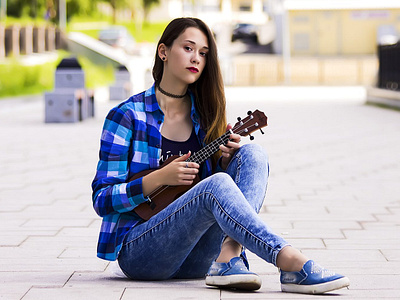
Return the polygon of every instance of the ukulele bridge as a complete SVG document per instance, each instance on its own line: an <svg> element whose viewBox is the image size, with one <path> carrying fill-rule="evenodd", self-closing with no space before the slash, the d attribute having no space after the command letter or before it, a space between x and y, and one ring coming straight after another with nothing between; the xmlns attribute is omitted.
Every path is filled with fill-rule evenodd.
<svg viewBox="0 0 400 300"><path fill-rule="evenodd" d="M146 199L146 202L145 202L149 207L151 210L154 210L156 207L157 206L156 203L155 204L149 196L148 196L144 199Z"/></svg>

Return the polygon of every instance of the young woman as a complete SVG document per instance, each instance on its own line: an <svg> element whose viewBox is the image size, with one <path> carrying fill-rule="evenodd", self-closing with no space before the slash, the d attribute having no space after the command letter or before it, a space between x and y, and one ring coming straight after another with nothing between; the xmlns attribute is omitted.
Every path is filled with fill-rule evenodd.
<svg viewBox="0 0 400 300"><path fill-rule="evenodd" d="M189 158L203 147L219 137L233 126L226 124L224 87L219 66L216 45L210 29L197 18L180 18L172 21L166 28L158 44L153 71L154 85L145 92L135 95L111 110L106 118L101 139L100 157L95 178L92 184L94 209L103 219L98 245L98 257L112 261L116 260L126 276L136 280L161 280L173 278L201 278L206 276L206 284L211 286L252 290L260 289L261 279L254 273L250 272L244 249L248 249L266 261L280 267L282 290L287 292L310 293L320 293L348 286L350 281L345 277L323 269L274 233L257 215L265 196L269 170L267 156L261 147L254 144L240 145L240 136L231 131L228 142L221 145L218 152L201 164L191 162ZM136 207L150 200L146 197L161 186L191 186L197 174L202 180L149 220L142 219L136 212ZM135 174L154 168L150 173L132 178ZM172 155L181 155L168 163L162 163Z"/></svg>

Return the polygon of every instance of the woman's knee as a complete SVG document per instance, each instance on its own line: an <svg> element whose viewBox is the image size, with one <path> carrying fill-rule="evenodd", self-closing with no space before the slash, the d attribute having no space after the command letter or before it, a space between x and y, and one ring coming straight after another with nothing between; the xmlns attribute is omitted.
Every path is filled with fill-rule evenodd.
<svg viewBox="0 0 400 300"><path fill-rule="evenodd" d="M236 152L230 168L229 173L235 174L237 168L241 169L241 173L247 174L256 172L262 177L266 176L268 179L269 171L269 166L268 157L267 153L264 148L257 144L245 144Z"/></svg>
<svg viewBox="0 0 400 300"><path fill-rule="evenodd" d="M215 184L219 186L228 186L234 184L235 184L230 175L224 172L219 172L214 174L209 177L211 182L212 181Z"/></svg>
<svg viewBox="0 0 400 300"><path fill-rule="evenodd" d="M225 197L226 198L238 197L236 196L241 193L237 185L233 179L228 173L223 172L219 172L210 176L204 180L206 185L204 186L203 190L208 196L205 198L212 200L220 199L220 201L224 201Z"/></svg>
<svg viewBox="0 0 400 300"><path fill-rule="evenodd" d="M254 161L258 161L259 163L263 163L268 164L268 155L266 151L263 147L258 144L244 144L246 145L242 145L239 149L237 153L246 158L248 158L247 157Z"/></svg>
<svg viewBox="0 0 400 300"><path fill-rule="evenodd" d="M221 189L229 189L234 186L236 187L236 185L231 176L228 174L224 172L219 172L210 176L208 179L210 182L211 186L215 188L217 191L221 191Z"/></svg>

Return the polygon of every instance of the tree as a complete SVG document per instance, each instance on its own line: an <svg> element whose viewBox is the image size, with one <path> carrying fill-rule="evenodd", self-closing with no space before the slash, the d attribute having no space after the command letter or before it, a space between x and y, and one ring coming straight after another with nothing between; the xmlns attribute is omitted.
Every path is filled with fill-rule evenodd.
<svg viewBox="0 0 400 300"><path fill-rule="evenodd" d="M19 18L23 16L29 16L33 18L39 17L43 17L45 13L46 1L47 0L8 0L7 3L7 15Z"/></svg>
<svg viewBox="0 0 400 300"><path fill-rule="evenodd" d="M114 25L116 22L116 18L117 10L119 9L128 8L128 3L126 2L130 0L106 0L105 2L110 3L111 6L113 11L112 21Z"/></svg>
<svg viewBox="0 0 400 300"><path fill-rule="evenodd" d="M113 11L113 22L115 25L116 21L116 14L118 10L126 8L130 9L132 16L137 24L138 19L141 19L139 11L143 11L143 19L145 23L146 21L149 13L152 7L160 3L160 0L105 0L105 2L110 3L111 6Z"/></svg>
<svg viewBox="0 0 400 300"><path fill-rule="evenodd" d="M144 22L146 22L151 9L153 5L158 4L161 2L158 0L142 0L143 2L144 18Z"/></svg>
<svg viewBox="0 0 400 300"><path fill-rule="evenodd" d="M53 22L58 24L59 18L58 14L59 8L59 0L7 0L7 15L12 16L18 18L25 16L29 16L35 19L45 19ZM68 19L75 15L90 15L94 11L96 11L96 6L99 0L66 0L67 8L67 13Z"/></svg>
<svg viewBox="0 0 400 300"><path fill-rule="evenodd" d="M95 0L66 0L67 8L67 12L68 18L70 18L75 15L91 15L94 11L98 10L96 6L99 1ZM58 0L54 1L58 2Z"/></svg>
<svg viewBox="0 0 400 300"><path fill-rule="evenodd" d="M142 28L143 18L143 0L130 0L128 3L131 14L132 19L135 25L136 30L137 32L141 32Z"/></svg>

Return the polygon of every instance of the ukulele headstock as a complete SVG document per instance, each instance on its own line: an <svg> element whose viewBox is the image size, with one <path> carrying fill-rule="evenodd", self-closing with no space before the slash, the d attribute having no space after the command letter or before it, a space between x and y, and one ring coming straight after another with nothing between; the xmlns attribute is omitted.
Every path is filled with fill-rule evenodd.
<svg viewBox="0 0 400 300"><path fill-rule="evenodd" d="M267 116L262 112L258 110L253 111L255 112L248 111L248 116L243 119L242 120L239 116L238 121L232 129L233 132L242 136L246 136L250 135L250 139L254 139L254 137L250 134L259 129L263 135L264 133L262 129L262 128L268 125L267 122Z"/></svg>

